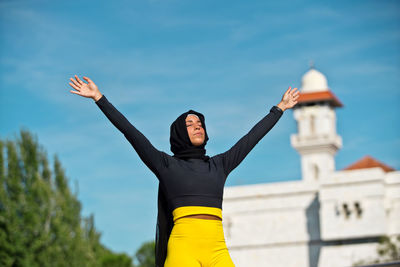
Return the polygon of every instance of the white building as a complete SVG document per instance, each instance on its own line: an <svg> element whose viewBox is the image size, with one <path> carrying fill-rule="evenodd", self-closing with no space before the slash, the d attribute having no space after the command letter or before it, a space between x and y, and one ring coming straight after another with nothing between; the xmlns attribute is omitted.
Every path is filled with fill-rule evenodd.
<svg viewBox="0 0 400 267"><path fill-rule="evenodd" d="M374 259L377 255L376 250L379 238L384 235L391 236L400 234L400 172L370 157L366 156L342 170L335 170L335 154L342 146L342 140L336 131L336 114L334 109L343 105L328 88L327 80L323 74L312 68L303 76L300 98L293 111L298 127L298 133L291 136L291 144L300 154L302 173L302 180L285 182L225 187L223 207L225 237L231 256L237 267L285 266L306 267L352 266L356 261Z"/></svg>

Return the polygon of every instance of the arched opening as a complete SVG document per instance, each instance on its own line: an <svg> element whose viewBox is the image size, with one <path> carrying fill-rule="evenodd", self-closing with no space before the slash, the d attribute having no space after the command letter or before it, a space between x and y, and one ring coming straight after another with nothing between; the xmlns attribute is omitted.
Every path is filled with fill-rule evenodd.
<svg viewBox="0 0 400 267"><path fill-rule="evenodd" d="M313 170L313 176L314 180L318 180L319 178L319 168L317 164L313 164L312 168Z"/></svg>
<svg viewBox="0 0 400 267"><path fill-rule="evenodd" d="M311 115L310 120L310 131L311 135L314 135L316 132L315 122L316 120L315 115Z"/></svg>

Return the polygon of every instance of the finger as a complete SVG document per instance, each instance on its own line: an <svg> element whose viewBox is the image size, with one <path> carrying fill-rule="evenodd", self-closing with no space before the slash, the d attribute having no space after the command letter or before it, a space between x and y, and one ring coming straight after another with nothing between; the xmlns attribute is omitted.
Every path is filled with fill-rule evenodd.
<svg viewBox="0 0 400 267"><path fill-rule="evenodd" d="M93 83L91 79L87 77L83 76L83 80L84 79L89 83Z"/></svg>
<svg viewBox="0 0 400 267"><path fill-rule="evenodd" d="M292 93L291 96L294 97L299 97L299 94L297 93Z"/></svg>
<svg viewBox="0 0 400 267"><path fill-rule="evenodd" d="M79 91L81 89L73 83L70 82L69 85L75 89Z"/></svg>
<svg viewBox="0 0 400 267"><path fill-rule="evenodd" d="M78 95L82 96L79 92L71 90L70 91L70 92Z"/></svg>
<svg viewBox="0 0 400 267"><path fill-rule="evenodd" d="M84 82L81 80L79 78L76 74L75 77L76 81L77 80L79 84L83 84Z"/></svg>
<svg viewBox="0 0 400 267"><path fill-rule="evenodd" d="M290 91L291 87L289 85L289 87L284 94L286 96Z"/></svg>
<svg viewBox="0 0 400 267"><path fill-rule="evenodd" d="M80 84L72 78L69 79L75 84L73 85L77 86L79 89L81 86L81 84Z"/></svg>
<svg viewBox="0 0 400 267"><path fill-rule="evenodd" d="M299 93L299 91L295 91L298 89L296 88L294 88L291 92L291 94L292 96Z"/></svg>

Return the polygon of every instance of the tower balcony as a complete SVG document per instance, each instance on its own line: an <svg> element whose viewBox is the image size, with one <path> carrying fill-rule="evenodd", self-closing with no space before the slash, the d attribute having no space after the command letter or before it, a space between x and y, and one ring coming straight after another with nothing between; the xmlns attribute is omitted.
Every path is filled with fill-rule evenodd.
<svg viewBox="0 0 400 267"><path fill-rule="evenodd" d="M301 154L313 153L318 152L330 152L333 156L342 146L342 140L341 136L337 135L319 134L313 134L305 136L301 136L297 134L292 134L290 137L291 145Z"/></svg>

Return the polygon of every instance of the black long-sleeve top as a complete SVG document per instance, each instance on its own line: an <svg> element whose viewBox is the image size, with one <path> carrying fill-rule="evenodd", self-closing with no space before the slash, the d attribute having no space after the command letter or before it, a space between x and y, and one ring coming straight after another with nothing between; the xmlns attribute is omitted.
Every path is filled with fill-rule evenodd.
<svg viewBox="0 0 400 267"><path fill-rule="evenodd" d="M123 133L126 138L131 144L147 167L155 174L164 190L170 206L173 209L183 206L204 206L222 208L223 190L226 179L229 173L236 168L257 143L268 133L281 117L283 112L279 107L273 106L268 114L264 117L244 136L232 147L226 152L213 156L207 161L200 159L193 159L183 160L169 155L155 148L146 137L131 124L108 100L103 93L101 98L95 102L105 115L118 130Z"/></svg>

